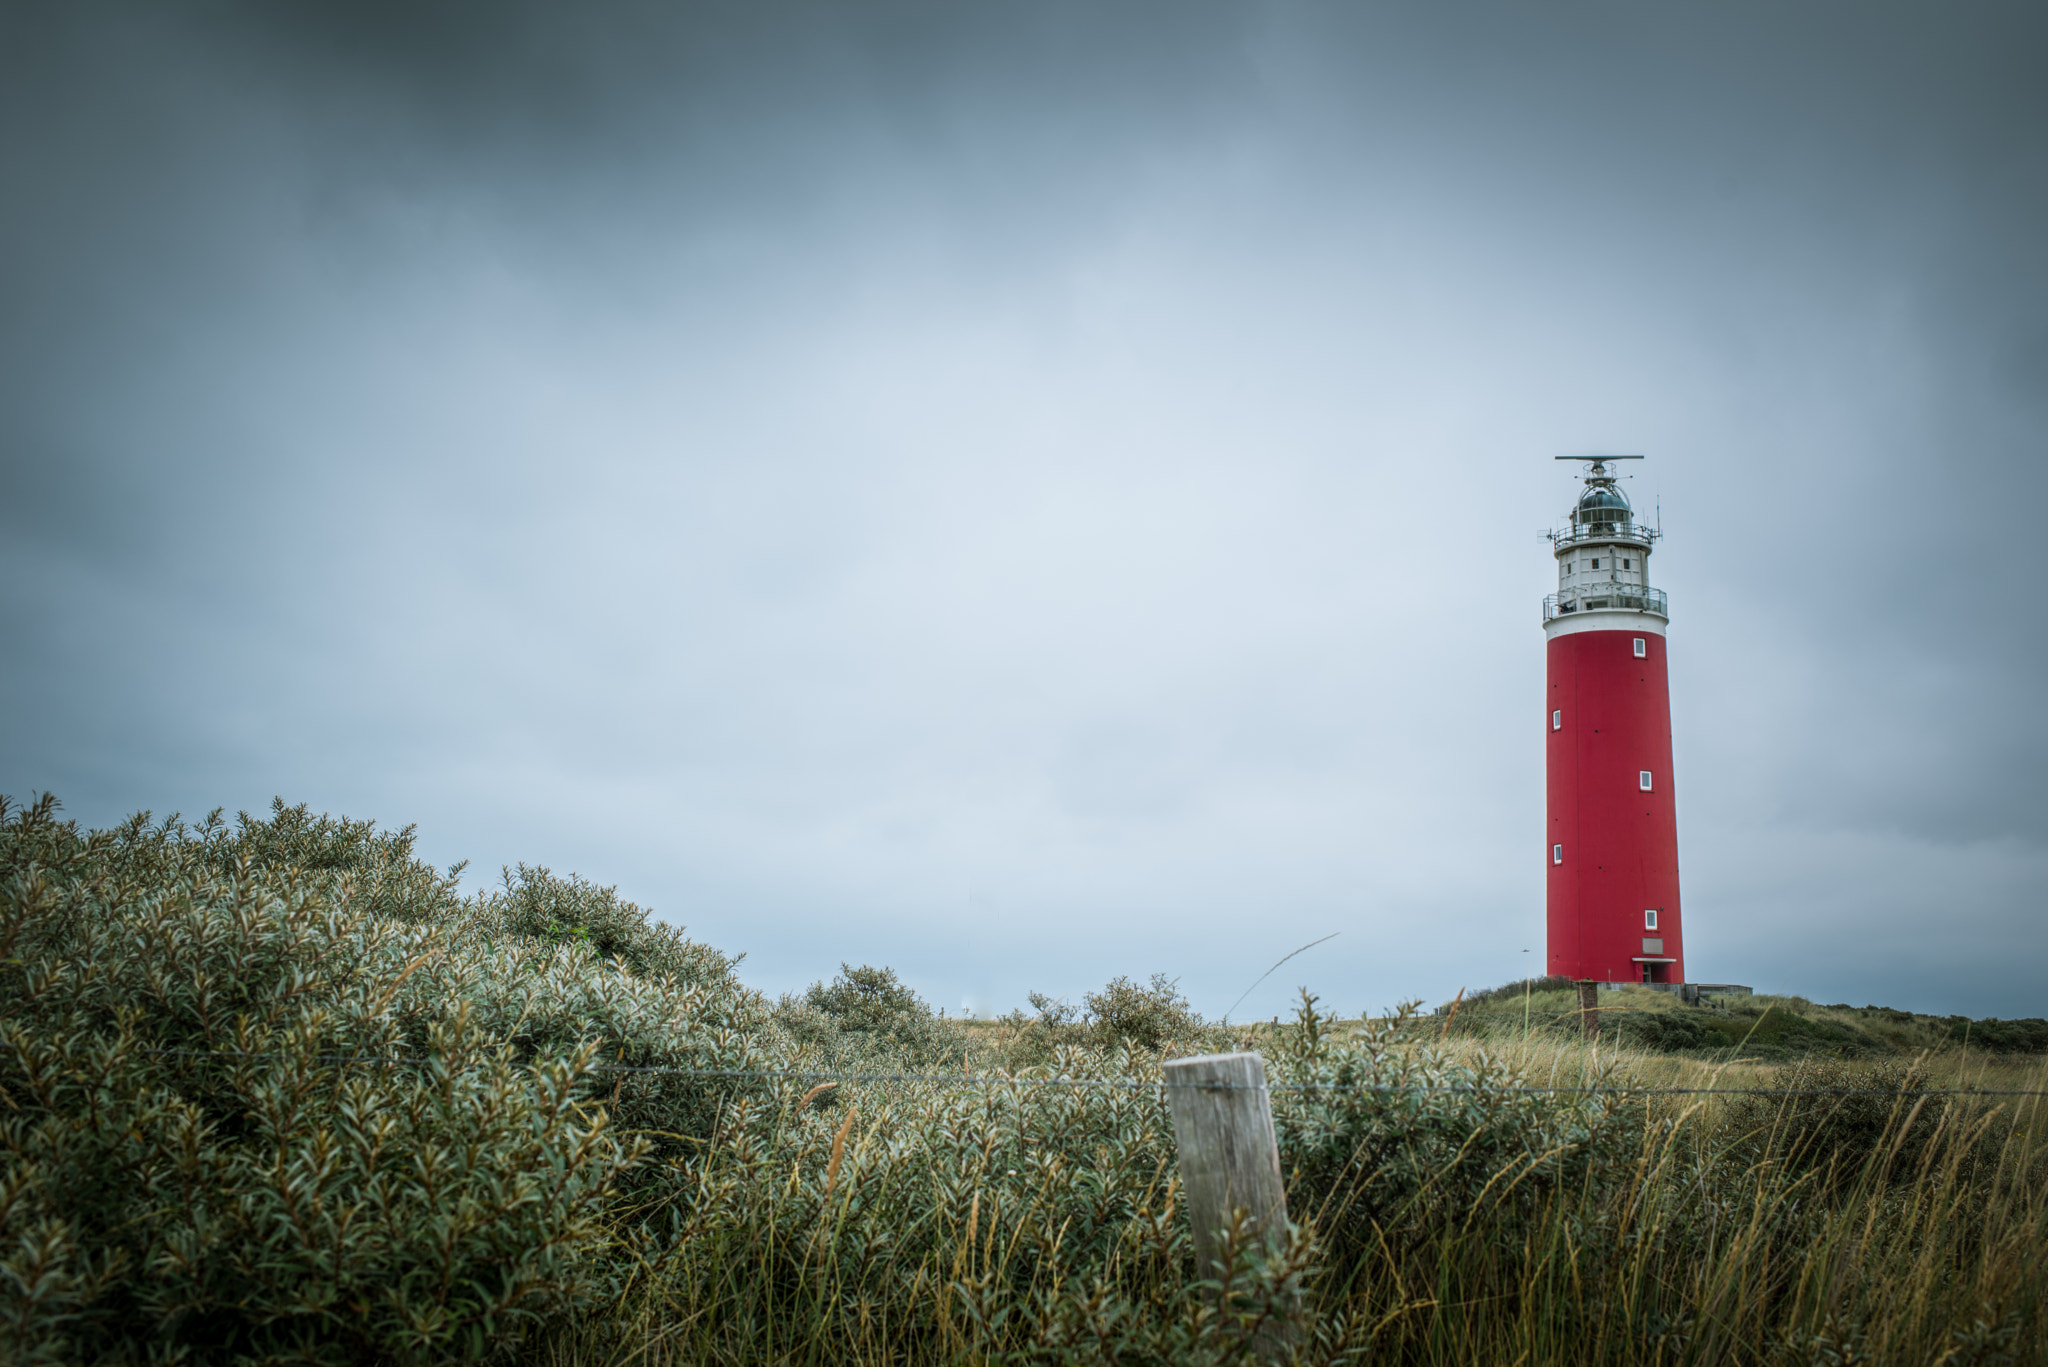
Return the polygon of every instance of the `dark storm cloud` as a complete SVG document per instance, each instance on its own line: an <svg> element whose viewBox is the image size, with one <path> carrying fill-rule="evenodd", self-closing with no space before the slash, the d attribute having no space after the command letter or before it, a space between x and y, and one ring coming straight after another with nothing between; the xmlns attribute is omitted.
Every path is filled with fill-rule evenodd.
<svg viewBox="0 0 2048 1367"><path fill-rule="evenodd" d="M2043 419L2048 383L2047 19L2024 6L600 5L16 6L0 17L0 596L7 632L3 791L55 788L82 817L290 797L420 826L445 858L541 859L607 876L791 986L847 957L893 961L943 997L1065 990L1166 966L1214 1010L1250 977L1207 930L1250 920L1286 949L1342 926L1306 971L1347 1006L1511 977L1536 933L1539 754L1525 724L1541 664L1532 612L1549 564L1533 532L1571 496L1548 455L1603 447L1652 453L1631 492L1666 506L1683 851L1694 971L1854 999L2040 1014L2037 919L2048 859Z"/></svg>

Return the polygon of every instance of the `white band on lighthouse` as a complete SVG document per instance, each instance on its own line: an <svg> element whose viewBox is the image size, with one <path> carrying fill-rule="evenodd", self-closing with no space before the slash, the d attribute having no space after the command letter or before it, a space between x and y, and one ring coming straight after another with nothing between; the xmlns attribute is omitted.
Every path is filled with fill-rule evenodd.
<svg viewBox="0 0 2048 1367"><path fill-rule="evenodd" d="M1666 619L1654 614L1630 610L1594 610L1555 617L1544 624L1547 639L1554 639L1561 636L1585 631L1628 631L1640 634L1665 635L1668 625Z"/></svg>

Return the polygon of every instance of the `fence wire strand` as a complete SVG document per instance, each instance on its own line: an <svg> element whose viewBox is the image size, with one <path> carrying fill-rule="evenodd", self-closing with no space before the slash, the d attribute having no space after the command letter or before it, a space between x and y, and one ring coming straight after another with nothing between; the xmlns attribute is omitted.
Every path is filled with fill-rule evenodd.
<svg viewBox="0 0 2048 1367"><path fill-rule="evenodd" d="M1550 1085L1426 1083L1271 1083L1259 1085L1126 1078L1024 1077L1006 1074L964 1074L860 1073L756 1069L701 1069L669 1066L592 1063L582 1071L610 1075L653 1075L735 1080L773 1080L817 1084L867 1083L908 1084L960 1091L982 1088L1029 1087L1145 1091L1192 1087L1207 1091L1242 1090L1288 1093L1575 1095L1647 1096L1651 1095L1947 1097L2048 1097L2048 1090L1968 1088L1850 1088L1682 1087L1634 1085ZM430 1056L313 1055L309 1061L353 1065L421 1066L437 1061ZM285 1052L156 1049L145 1051L158 1056L251 1060L299 1057Z"/></svg>

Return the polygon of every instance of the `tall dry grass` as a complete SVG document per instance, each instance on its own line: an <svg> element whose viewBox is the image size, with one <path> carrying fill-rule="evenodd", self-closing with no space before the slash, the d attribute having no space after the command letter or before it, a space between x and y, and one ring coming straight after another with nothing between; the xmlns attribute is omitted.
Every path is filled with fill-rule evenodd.
<svg viewBox="0 0 2048 1367"><path fill-rule="evenodd" d="M1533 1040L1504 1050L1525 1073L1569 1085L1595 1082L1669 1088L1718 1088L1709 1094L1645 1096L1636 1149L1622 1172L1590 1173L1576 1190L1552 1192L1519 1249L1472 1239L1470 1225L1438 1226L1424 1248L1362 1265L1341 1289L1355 1305L1404 1307L1377 1348L1397 1360L1432 1363L2018 1363L2044 1360L2040 1321L2048 1222L2041 1097L1838 1096L1829 1089L1892 1084L1995 1091L2048 1089L2044 1062L1933 1054L1908 1067L1859 1067L1822 1060L1784 1068L1647 1055L1575 1042Z"/></svg>
<svg viewBox="0 0 2048 1367"><path fill-rule="evenodd" d="M1948 1054L1879 1067L1834 1061L1785 1066L1675 1058L1549 1037L1445 1040L1413 1027L1380 1039L1382 1078L1520 1080L1527 1085L1719 1089L1705 1094L1535 1100L1542 1109L1593 1105L1584 1125L1552 1130L1556 1153L1515 1145L1510 1132L1536 1112L1393 1106L1347 1136L1349 1163L1317 1169L1308 1103L1297 1093L1275 1093L1299 1236L1277 1265L1259 1265L1249 1245L1222 1297L1204 1296L1193 1282L1162 1112L1149 1092L869 1088L860 1112L797 1113L705 1160L688 1233L607 1320L590 1321L536 1346L535 1361L553 1363L1244 1362L1266 1342L1259 1329L1299 1291L1303 1310L1292 1359L1430 1364L2035 1363L2048 1360L2041 1327L2044 1254L2048 1256L2048 1146L2040 1098L1835 1095L1842 1088L2048 1089L2044 1064ZM1300 1023L1264 1032L1277 1079L1310 1077L1354 1044L1302 1045ZM1489 1166L1433 1191L1430 1164L1382 1191L1371 1163L1399 1167L1403 1145L1450 1173L1459 1139L1486 1150ZM1075 1055L1064 1066L1143 1073L1147 1059ZM840 1143L845 1171L835 1191L804 1177ZM1447 1119L1472 1131L1431 1150L1413 1134ZM1329 1035L1357 1028L1327 1021L1305 1027Z"/></svg>

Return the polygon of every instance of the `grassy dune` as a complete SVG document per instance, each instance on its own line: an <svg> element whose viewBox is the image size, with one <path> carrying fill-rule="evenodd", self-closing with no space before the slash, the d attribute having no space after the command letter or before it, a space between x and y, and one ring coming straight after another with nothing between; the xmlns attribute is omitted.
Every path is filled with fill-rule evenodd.
<svg viewBox="0 0 2048 1367"><path fill-rule="evenodd" d="M1487 1078L1538 1085L1714 1089L1602 1100L1587 1130L1559 1137L1590 1159L1545 1172L1545 1153L1496 1144L1485 1106L1457 1116L1451 1133L1431 1132L1447 1113L1398 1107L1380 1162L1438 1143L1419 1166L1447 1172L1450 1141L1489 1148L1488 1159L1447 1197L1424 1176L1382 1195L1371 1162L1354 1150L1335 1183L1299 1162L1290 1173L1292 1212L1306 1227L1286 1267L1246 1270L1217 1309L1190 1293L1184 1247L1173 1229L1173 1174L1154 1143L1165 1122L1149 1097L1015 1097L1020 1128L1099 1141L1087 1175L1099 1200L1120 1191L1144 1234L1061 1258L1058 1234L1073 1223L1071 1187L1005 1182L990 1164L958 1166L960 1142L987 1131L946 1131L986 1105L918 1086L862 1089L856 1118L830 1111L792 1140L820 1152L843 1134L853 1146L840 1175L844 1195L811 1211L800 1188L749 1189L720 1231L762 1255L723 1260L709 1279L682 1265L642 1288L621 1319L556 1338L540 1354L547 1363L806 1361L1239 1361L1276 1305L1275 1278L1302 1290L1300 1360L1453 1363L2040 1363L2043 1253L2048 1251L2048 1135L2039 1098L1798 1095L1809 1088L2048 1090L2048 1060L1941 1050L1907 1062L1712 1060L1595 1044L1542 1031L1445 1033L1441 1019L1397 1023L1299 1020L1249 1031L1283 1077L1297 1077L1303 1033L1359 1036L1382 1051L1380 1076L1427 1082ZM950 1199L938 1215L946 1234L914 1261L877 1252L879 1229L933 1215L906 1191L937 1172ZM969 1067L1006 1065L1032 1027L1017 1021L968 1025ZM760 1232L778 1227L778 1206L805 1210L780 1249L782 1277ZM1292 1097L1276 1096L1284 1147L1291 1135ZM1126 1056L1113 1071L1143 1072L1146 1061ZM909 1283L907 1302L877 1289Z"/></svg>
<svg viewBox="0 0 2048 1367"><path fill-rule="evenodd" d="M1674 995L1631 985L1599 996L1603 1032L1616 1044L1705 1058L1735 1057L1782 1060L1819 1054L1841 1057L1882 1058L1937 1052L1995 1055L2048 1053L2048 1020L2003 1021L1920 1014L1880 1006L1818 1005L1798 996L1726 996L1696 1006L1685 1004ZM1535 1032L1566 1034L1578 1029L1577 1004L1569 988L1550 987L1524 993L1517 984L1439 1007L1435 1015L1448 1022L1450 1035L1504 1039Z"/></svg>
<svg viewBox="0 0 2048 1367"><path fill-rule="evenodd" d="M1241 1363L1278 1355L1303 1363L2044 1364L2048 1143L2041 1098L1990 1094L2048 1087L2048 1059L2011 1052L2031 1026L2005 1022L1990 1053L1951 1021L1771 1000L1698 1011L1646 992L1603 995L1605 1037L1586 1042L1562 993L1468 993L1455 1011L1342 1020L1305 995L1292 1019L1225 1028L1201 1020L1161 977L973 1024L941 1019L885 969L854 967L780 1001L746 988L729 959L592 883L522 866L479 895L415 858L411 836L277 805L268 816L78 830L48 802L0 809L0 1361L26 1363L1044 1364ZM1220 1283L1197 1282L1158 1070L1167 1057L1250 1045L1265 1054L1294 1230L1279 1255L1241 1237ZM913 1080L817 1082L817 1074L910 1074Z"/></svg>

